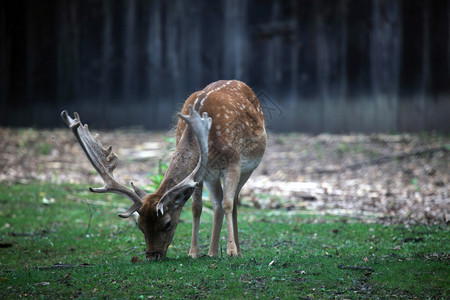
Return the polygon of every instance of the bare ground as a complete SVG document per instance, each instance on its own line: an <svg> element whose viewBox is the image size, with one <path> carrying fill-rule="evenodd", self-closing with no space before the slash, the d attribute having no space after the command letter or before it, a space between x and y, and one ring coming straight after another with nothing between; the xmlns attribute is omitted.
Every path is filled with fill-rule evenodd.
<svg viewBox="0 0 450 300"><path fill-rule="evenodd" d="M359 135L311 135L295 133L270 133L265 158L242 191L242 204L269 209L299 210L304 209L325 214L329 213L360 217L365 220L412 223L435 223L448 224L450 217L449 168L450 136L435 134ZM25 183L36 180L41 181L79 183L96 186L102 183L67 129L45 130L0 128L0 182ZM168 162L173 148L173 142L165 137L172 133L126 129L99 133L104 145L112 144L120 159L115 175L122 182L133 181L142 186L149 185L148 175L158 173L158 162Z"/></svg>

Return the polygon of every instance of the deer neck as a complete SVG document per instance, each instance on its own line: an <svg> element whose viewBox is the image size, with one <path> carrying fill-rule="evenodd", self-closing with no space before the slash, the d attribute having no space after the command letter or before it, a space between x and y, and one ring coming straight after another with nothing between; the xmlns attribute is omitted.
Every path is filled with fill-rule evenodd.
<svg viewBox="0 0 450 300"><path fill-rule="evenodd" d="M198 145L192 133L187 131L191 130L185 130L185 132L179 141L177 145L176 150L171 160L167 170L161 183L159 187L156 192L158 194L164 195L166 192L186 178L195 168L198 162L199 158Z"/></svg>

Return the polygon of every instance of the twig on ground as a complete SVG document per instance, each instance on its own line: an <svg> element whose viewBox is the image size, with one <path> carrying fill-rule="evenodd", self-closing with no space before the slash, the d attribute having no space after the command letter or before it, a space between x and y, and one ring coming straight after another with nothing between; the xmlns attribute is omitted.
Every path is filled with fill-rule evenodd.
<svg viewBox="0 0 450 300"><path fill-rule="evenodd" d="M362 270L367 271L374 272L374 269L371 267L355 266L345 266L341 264L337 266L339 267L337 268L343 269L358 270Z"/></svg>
<svg viewBox="0 0 450 300"><path fill-rule="evenodd" d="M284 240L280 242L278 242L272 245L272 247L284 246L288 245L295 246L298 244L292 241Z"/></svg>
<svg viewBox="0 0 450 300"><path fill-rule="evenodd" d="M55 269L72 268L78 268L89 267L93 267L94 265L89 264L85 263L76 265L58 263L52 266L36 266L35 269Z"/></svg>

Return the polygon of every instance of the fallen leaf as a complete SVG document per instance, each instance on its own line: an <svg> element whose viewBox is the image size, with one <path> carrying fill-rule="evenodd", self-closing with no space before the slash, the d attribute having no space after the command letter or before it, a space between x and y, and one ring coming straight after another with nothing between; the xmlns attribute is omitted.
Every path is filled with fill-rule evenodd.
<svg viewBox="0 0 450 300"><path fill-rule="evenodd" d="M134 255L131 259L131 262L134 263L141 263L142 261L139 257L135 256Z"/></svg>

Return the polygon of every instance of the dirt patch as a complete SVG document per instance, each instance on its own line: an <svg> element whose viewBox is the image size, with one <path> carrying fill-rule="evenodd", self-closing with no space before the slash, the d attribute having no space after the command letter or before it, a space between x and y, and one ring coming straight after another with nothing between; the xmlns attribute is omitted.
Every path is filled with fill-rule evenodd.
<svg viewBox="0 0 450 300"><path fill-rule="evenodd" d="M449 173L449 159L450 137L445 135L429 134L373 135L318 135L270 133L268 145L263 161L244 188L242 204L271 209L307 209L321 212L373 218L379 220L399 222L448 223L450 216ZM0 128L0 182L25 183L36 180L42 181L80 183L96 186L103 184L67 129L45 130ZM148 176L157 172L159 162L169 162L174 145L167 132L152 132L128 129L104 132L99 132L104 145L112 145L120 160L115 173L119 181L126 182L132 180L142 186L149 184Z"/></svg>

